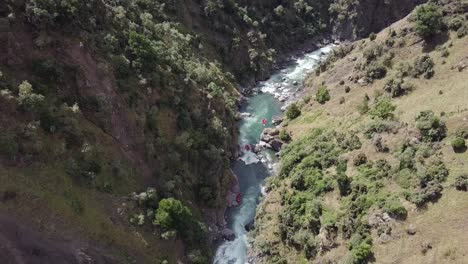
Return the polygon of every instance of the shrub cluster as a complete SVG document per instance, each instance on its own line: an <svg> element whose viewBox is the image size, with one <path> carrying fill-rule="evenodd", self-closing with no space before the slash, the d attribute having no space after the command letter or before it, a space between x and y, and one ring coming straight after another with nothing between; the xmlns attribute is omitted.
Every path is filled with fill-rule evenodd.
<svg viewBox="0 0 468 264"><path fill-rule="evenodd" d="M445 123L436 116L433 111L423 111L418 114L415 120L416 122L416 126L419 130L424 141L430 142L439 141L446 137L446 128Z"/></svg>

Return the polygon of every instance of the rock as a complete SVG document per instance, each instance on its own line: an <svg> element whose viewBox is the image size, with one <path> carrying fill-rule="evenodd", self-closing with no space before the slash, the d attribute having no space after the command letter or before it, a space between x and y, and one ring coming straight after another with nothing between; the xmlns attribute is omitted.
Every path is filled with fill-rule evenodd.
<svg viewBox="0 0 468 264"><path fill-rule="evenodd" d="M252 221L245 225L244 227L247 232L249 232L255 229L255 223L253 219Z"/></svg>
<svg viewBox="0 0 468 264"><path fill-rule="evenodd" d="M280 140L279 139L275 139L270 142L270 144L272 149L277 152L280 151L284 143Z"/></svg>
<svg viewBox="0 0 468 264"><path fill-rule="evenodd" d="M231 230L226 228L221 231L222 238L228 241L232 241L236 238L235 233Z"/></svg>
<svg viewBox="0 0 468 264"><path fill-rule="evenodd" d="M415 235L417 233L416 226L414 224L410 224L407 228L406 230L407 234L411 235Z"/></svg>
<svg viewBox="0 0 468 264"><path fill-rule="evenodd" d="M293 81L293 85L297 86L298 84L298 82L297 81Z"/></svg>
<svg viewBox="0 0 468 264"><path fill-rule="evenodd" d="M275 125L279 125L283 120L283 118L279 116L275 117L273 117L272 120L272 124Z"/></svg>
<svg viewBox="0 0 468 264"><path fill-rule="evenodd" d="M267 142L265 143L270 143L274 138L274 137L267 134L263 134L262 132L261 139L260 137L261 141Z"/></svg>
<svg viewBox="0 0 468 264"><path fill-rule="evenodd" d="M272 148L271 145L266 142L262 141L260 141L258 145L259 147L264 148L270 148L270 149Z"/></svg>
<svg viewBox="0 0 468 264"><path fill-rule="evenodd" d="M283 96L281 96L277 99L281 102L285 102L287 98L286 97L282 95Z"/></svg>
<svg viewBox="0 0 468 264"><path fill-rule="evenodd" d="M357 82L359 85L363 86L367 86L369 82L368 82L367 78L363 77L364 78L360 78Z"/></svg>
<svg viewBox="0 0 468 264"><path fill-rule="evenodd" d="M279 129L275 128L265 128L262 133L262 134L266 134L271 136L275 136L279 135L280 132Z"/></svg>
<svg viewBox="0 0 468 264"><path fill-rule="evenodd" d="M462 62L458 64L457 67L458 71L461 72L468 66L464 63Z"/></svg>
<svg viewBox="0 0 468 264"><path fill-rule="evenodd" d="M377 211L376 211L372 213L371 213L368 218L368 223L373 227L378 227L385 226L390 222L394 220L385 212Z"/></svg>
<svg viewBox="0 0 468 264"><path fill-rule="evenodd" d="M253 117L252 116L252 114L250 113L244 112L239 114L241 118Z"/></svg>
<svg viewBox="0 0 468 264"><path fill-rule="evenodd" d="M390 235L385 233L382 233L379 237L379 239L380 243L384 244L388 242L392 239Z"/></svg>
<svg viewBox="0 0 468 264"><path fill-rule="evenodd" d="M421 252L424 254L428 253L426 252L429 251L431 248L432 250L432 245L430 241L423 241L421 244Z"/></svg>

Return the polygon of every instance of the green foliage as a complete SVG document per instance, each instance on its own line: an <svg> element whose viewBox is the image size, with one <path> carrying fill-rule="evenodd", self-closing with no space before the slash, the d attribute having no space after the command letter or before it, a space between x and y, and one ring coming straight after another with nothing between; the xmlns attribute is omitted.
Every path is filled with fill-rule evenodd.
<svg viewBox="0 0 468 264"><path fill-rule="evenodd" d="M168 198L166 199L162 199L159 203L158 209L156 211L155 218L153 224L160 226L164 230L168 231L175 230L180 233L184 240L193 242L203 240L204 233L204 229L200 223L196 221L190 209L184 205L178 200L174 198Z"/></svg>
<svg viewBox="0 0 468 264"><path fill-rule="evenodd" d="M286 117L290 120L292 120L300 116L301 115L301 111L296 103L292 103L288 108L286 112Z"/></svg>
<svg viewBox="0 0 468 264"><path fill-rule="evenodd" d="M413 85L412 85L408 83L402 78L390 78L386 83L384 87L384 90L389 93L390 93L392 97L398 97L407 94L411 91L413 90Z"/></svg>
<svg viewBox="0 0 468 264"><path fill-rule="evenodd" d="M372 42L373 41L376 39L377 35L373 32L371 34L370 32L369 38Z"/></svg>
<svg viewBox="0 0 468 264"><path fill-rule="evenodd" d="M366 49L363 53L363 57L366 59L367 63L369 63L377 59L384 54L385 50L385 48L381 45L375 44Z"/></svg>
<svg viewBox="0 0 468 264"><path fill-rule="evenodd" d="M352 247L351 252L351 254L349 262L351 264L360 264L367 263L368 259L372 256L372 244L367 242L362 242Z"/></svg>
<svg viewBox="0 0 468 264"><path fill-rule="evenodd" d="M393 113L396 108L391 102L390 99L386 98L379 98L374 106L369 110L368 114L373 118L389 119L393 118L394 114Z"/></svg>
<svg viewBox="0 0 468 264"><path fill-rule="evenodd" d="M16 136L12 133L8 131L5 130L1 132L0 137L0 154L1 154L10 159L14 159L18 153L19 151L19 144L18 144Z"/></svg>
<svg viewBox="0 0 468 264"><path fill-rule="evenodd" d="M139 69L146 72L155 70L159 63L165 63L165 50L167 49L161 41L155 41L151 40L145 36L136 32L132 31L129 34L129 38L128 43L129 49L134 57L134 65Z"/></svg>
<svg viewBox="0 0 468 264"><path fill-rule="evenodd" d="M467 147L466 144L465 139L461 137L456 137L451 141L451 145L454 151L457 152L461 152L465 151Z"/></svg>
<svg viewBox="0 0 468 264"><path fill-rule="evenodd" d="M414 72L413 73L414 77L418 77L422 75L423 75L424 78L429 79L433 77L434 73L434 63L432 59L429 55L423 55L415 59L413 68Z"/></svg>
<svg viewBox="0 0 468 264"><path fill-rule="evenodd" d="M457 190L462 191L468 191L468 174L462 174L456 177L454 185Z"/></svg>
<svg viewBox="0 0 468 264"><path fill-rule="evenodd" d="M324 104L331 99L329 92L326 86L322 85L318 88L318 90L316 95L316 99L320 104Z"/></svg>
<svg viewBox="0 0 468 264"><path fill-rule="evenodd" d="M88 147L83 147L82 152L77 157L71 158L67 161L65 170L67 174L73 177L79 181L83 181L86 183L92 183L101 172L102 168L101 161L99 155L96 151L92 150L87 150Z"/></svg>
<svg viewBox="0 0 468 264"><path fill-rule="evenodd" d="M381 79L385 77L387 73L387 70L385 66L380 63L373 62L366 66L366 75L370 80Z"/></svg>
<svg viewBox="0 0 468 264"><path fill-rule="evenodd" d="M416 122L416 126L419 130L421 134L424 141L429 142L439 141L446 137L446 128L445 123L435 116L434 111L423 111L418 114L415 120Z"/></svg>
<svg viewBox="0 0 468 264"><path fill-rule="evenodd" d="M43 95L37 94L33 92L33 88L31 84L29 82L25 81L20 84L18 88L19 90L18 101L21 107L22 107L27 111L35 112L36 111L40 110L40 109L43 105L44 99L45 99Z"/></svg>
<svg viewBox="0 0 468 264"><path fill-rule="evenodd" d="M368 113L370 109L369 106L369 100L370 100L368 96L366 95L363 99L363 100L357 107L358 112L362 115L366 114Z"/></svg>
<svg viewBox="0 0 468 264"><path fill-rule="evenodd" d="M437 5L431 2L420 6L416 9L414 16L415 24L415 31L422 37L427 38L439 32L443 25L443 17L442 13Z"/></svg>
<svg viewBox="0 0 468 264"><path fill-rule="evenodd" d="M452 18L451 18L449 22L448 27L452 30L456 31L460 29L460 28L464 26L465 20L463 16L456 16Z"/></svg>
<svg viewBox="0 0 468 264"><path fill-rule="evenodd" d="M291 137L289 133L285 130L281 130L279 136L280 140L281 140L287 143L287 142L291 141Z"/></svg>
<svg viewBox="0 0 468 264"><path fill-rule="evenodd" d="M386 132L390 132L394 130L395 130L395 123L391 121L381 120L374 120L366 126L364 133L366 137L366 138L371 139L373 135L373 134L378 133L378 134Z"/></svg>

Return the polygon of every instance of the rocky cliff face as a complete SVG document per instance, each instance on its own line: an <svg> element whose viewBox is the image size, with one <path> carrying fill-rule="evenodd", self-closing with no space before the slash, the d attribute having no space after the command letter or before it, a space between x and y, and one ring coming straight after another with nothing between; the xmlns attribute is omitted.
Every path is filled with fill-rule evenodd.
<svg viewBox="0 0 468 264"><path fill-rule="evenodd" d="M331 26L334 36L339 39L346 40L351 40L366 37L373 32L375 33L388 26L394 22L404 17L412 11L417 5L427 2L427 0L384 0L378 1L368 0L352 1L340 0L332 4L330 10L332 15Z"/></svg>

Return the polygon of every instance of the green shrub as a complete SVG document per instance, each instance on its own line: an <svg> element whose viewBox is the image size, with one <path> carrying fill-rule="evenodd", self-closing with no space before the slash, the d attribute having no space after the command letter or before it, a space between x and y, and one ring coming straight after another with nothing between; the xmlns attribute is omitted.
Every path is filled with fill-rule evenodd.
<svg viewBox="0 0 468 264"><path fill-rule="evenodd" d="M416 122L416 126L419 130L424 141L429 142L433 142L442 140L446 135L446 128L445 123L435 116L434 111L424 111L419 113L415 120Z"/></svg>
<svg viewBox="0 0 468 264"><path fill-rule="evenodd" d="M455 182L454 184L456 189L462 191L468 191L468 174L463 174L456 177Z"/></svg>
<svg viewBox="0 0 468 264"><path fill-rule="evenodd" d="M316 95L316 99L320 104L324 104L331 99L328 89L323 85L321 85L318 90Z"/></svg>
<svg viewBox="0 0 468 264"><path fill-rule="evenodd" d="M386 83L384 87L384 91L390 93L392 97L398 97L406 94L411 91L413 88L412 84L405 83L404 79L400 78L390 78Z"/></svg>
<svg viewBox="0 0 468 264"><path fill-rule="evenodd" d="M289 142L291 141L291 137L289 133L285 130L281 130L279 136L280 139L285 142Z"/></svg>
<svg viewBox="0 0 468 264"><path fill-rule="evenodd" d="M360 114L363 115L369 112L370 108L369 107L369 100L370 100L368 96L366 95L363 99L362 103L357 106L357 109Z"/></svg>
<svg viewBox="0 0 468 264"><path fill-rule="evenodd" d="M198 241L202 238L204 231L200 223L195 220L190 209L182 204L182 202L174 198L167 198L161 200L155 214L153 224L160 226L164 230L168 231L175 230L180 233L183 239L187 241Z"/></svg>
<svg viewBox="0 0 468 264"><path fill-rule="evenodd" d="M290 120L292 120L300 116L301 115L301 111L296 103L292 103L288 108L286 112L286 117Z"/></svg>
<svg viewBox="0 0 468 264"><path fill-rule="evenodd" d="M391 102L388 98L380 98L370 111L368 112L371 117L375 118L375 117L383 119L388 119L393 118L394 114L393 113L396 108Z"/></svg>
<svg viewBox="0 0 468 264"><path fill-rule="evenodd" d="M18 87L19 91L18 100L19 103L25 110L33 112L40 110L40 109L43 105L44 99L45 99L43 95L40 95L33 92L33 88L31 84L27 81L23 81Z"/></svg>
<svg viewBox="0 0 468 264"><path fill-rule="evenodd" d="M413 70L414 70L413 75L414 77L418 77L422 75L423 75L424 78L429 79L433 77L434 73L434 63L432 59L429 55L423 55L415 59Z"/></svg>
<svg viewBox="0 0 468 264"><path fill-rule="evenodd" d="M387 73L387 71L386 67L379 63L373 62L366 67L366 75L369 79L373 80L377 79L381 79L385 77Z"/></svg>
<svg viewBox="0 0 468 264"><path fill-rule="evenodd" d="M381 56L382 56L385 50L385 48L381 45L373 45L363 51L363 56L366 60L369 63L375 60Z"/></svg>
<svg viewBox="0 0 468 264"><path fill-rule="evenodd" d="M456 137L456 138L452 140L451 145L454 151L457 152L461 152L465 151L467 147L466 148L466 143L464 138L460 137Z"/></svg>
<svg viewBox="0 0 468 264"><path fill-rule="evenodd" d="M356 166L360 166L367 163L367 156L363 153L359 153L353 160L353 164Z"/></svg>
<svg viewBox="0 0 468 264"><path fill-rule="evenodd" d="M373 41L376 39L377 35L373 32L371 34L370 32L369 38L372 42Z"/></svg>
<svg viewBox="0 0 468 264"><path fill-rule="evenodd" d="M464 25L458 29L457 32L457 36L458 38L462 38L467 35L468 35L468 25Z"/></svg>
<svg viewBox="0 0 468 264"><path fill-rule="evenodd" d="M362 264L367 263L369 259L372 255L372 244L367 242L362 242L352 247L351 253L349 261L350 264Z"/></svg>
<svg viewBox="0 0 468 264"><path fill-rule="evenodd" d="M374 133L379 133L389 132L395 129L396 125L392 121L378 120L374 120L370 124L369 123L365 129L364 134L366 138L371 139Z"/></svg>
<svg viewBox="0 0 468 264"><path fill-rule="evenodd" d="M420 6L416 10L414 16L415 24L416 22L415 29L416 33L422 37L427 38L439 32L443 25L443 17L439 7L435 4L431 2Z"/></svg>
<svg viewBox="0 0 468 264"><path fill-rule="evenodd" d="M457 31L458 30L463 26L464 26L465 20L463 17L464 16L456 16L451 19L448 26L451 30Z"/></svg>
<svg viewBox="0 0 468 264"><path fill-rule="evenodd" d="M10 159L14 159L16 155L17 155L19 151L19 147L16 136L5 130L1 132L0 137L0 153Z"/></svg>

